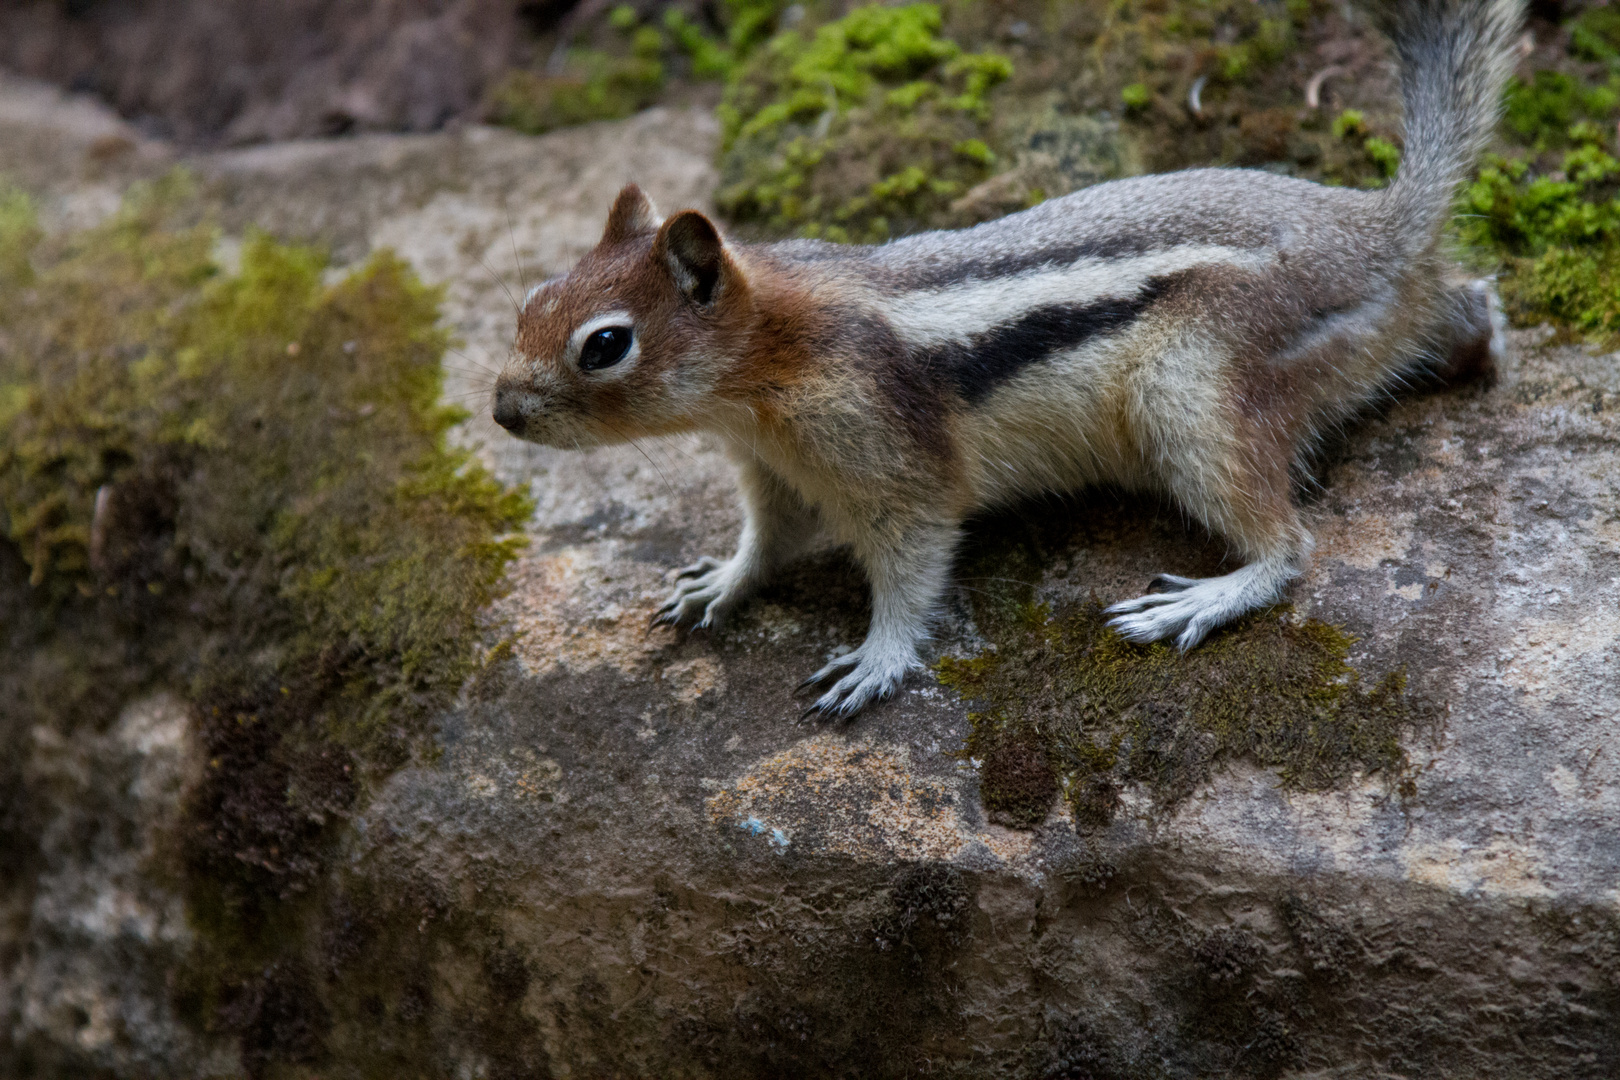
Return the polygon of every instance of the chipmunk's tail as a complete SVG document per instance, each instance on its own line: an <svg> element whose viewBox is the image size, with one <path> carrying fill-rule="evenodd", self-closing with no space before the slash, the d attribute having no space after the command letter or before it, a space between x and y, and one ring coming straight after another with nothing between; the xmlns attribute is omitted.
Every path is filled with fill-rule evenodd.
<svg viewBox="0 0 1620 1080"><path fill-rule="evenodd" d="M1396 234L1414 256L1432 247L1449 217L1455 192L1487 143L1498 118L1503 88L1513 68L1515 45L1522 27L1524 0L1396 0L1395 43L1401 67L1401 83L1405 120L1405 157L1386 196Z"/></svg>

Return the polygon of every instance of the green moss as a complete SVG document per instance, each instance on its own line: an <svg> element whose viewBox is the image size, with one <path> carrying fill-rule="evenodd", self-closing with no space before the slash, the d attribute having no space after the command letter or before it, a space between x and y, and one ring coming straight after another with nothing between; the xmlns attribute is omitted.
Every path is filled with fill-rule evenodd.
<svg viewBox="0 0 1620 1080"><path fill-rule="evenodd" d="M596 50L575 50L569 54L568 71L560 75L550 75L519 69L508 72L491 90L485 114L489 122L532 134L598 120L622 118L655 102L665 85L665 67L657 54L662 50L662 39L655 30L644 28L652 37L639 34L634 54L616 57Z"/></svg>
<svg viewBox="0 0 1620 1080"><path fill-rule="evenodd" d="M922 3L900 7L866 6L809 33L790 29L769 40L730 80L720 112L724 133L720 206L732 219L770 232L873 242L939 222L960 194L989 175L995 156L989 144L989 92L1012 72L1007 59L990 53L971 54L940 34L943 18L937 5Z"/></svg>
<svg viewBox="0 0 1620 1080"><path fill-rule="evenodd" d="M698 22L676 7L668 8L663 21L678 48L690 59L693 74L700 78L727 78L734 74L739 64L770 37L786 4L781 0L726 0L719 8L725 24L722 38L716 38Z"/></svg>
<svg viewBox="0 0 1620 1080"><path fill-rule="evenodd" d="M1604 121L1615 111L1617 103L1616 91L1611 79L1603 85L1592 85L1575 75L1555 70L1541 70L1534 73L1529 84L1515 78L1509 83L1504 100L1504 126L1520 142L1539 151L1568 144L1568 129L1580 120Z"/></svg>
<svg viewBox="0 0 1620 1080"><path fill-rule="evenodd" d="M1551 318L1587 333L1610 337L1620 332L1620 298L1616 291L1620 268L1620 164L1593 140L1557 156L1558 169L1544 171L1526 158L1492 157L1463 196L1458 232L1465 242L1497 254L1504 271L1501 288L1509 314L1523 324Z"/></svg>
<svg viewBox="0 0 1620 1080"><path fill-rule="evenodd" d="M1274 610L1250 616L1185 655L1166 644L1140 645L1126 641L1107 626L1100 605L1093 602L1056 614L1025 604L1012 619L982 609L981 624L995 643L995 650L969 659L943 658L937 668L942 683L987 708L974 712L967 754L984 760L980 786L987 808L1027 803L1028 748L1039 743L1082 824L1108 821L1121 784L1143 782L1169 804L1191 792L1222 759L1244 758L1277 770L1285 786L1314 790L1343 784L1354 771L1379 772L1400 783L1407 767L1399 736L1425 720L1425 710L1406 696L1404 677L1397 672L1366 687L1346 659L1353 640L1337 628Z"/></svg>
<svg viewBox="0 0 1620 1080"><path fill-rule="evenodd" d="M1490 157L1460 199L1457 233L1486 269L1498 270L1504 304L1512 320L1525 325L1551 320L1572 332L1612 343L1620 333L1620 164L1611 154L1613 134L1620 117L1620 18L1609 8L1593 6L1567 20L1568 52L1552 68L1534 72L1529 81L1514 79L1506 95L1503 129L1508 151Z"/></svg>
<svg viewBox="0 0 1620 1080"><path fill-rule="evenodd" d="M780 0L729 0L706 13L721 18L718 28L676 5L665 8L660 25L644 24L642 14L631 4L618 4L582 31L575 48L568 49L563 70L515 68L496 81L486 97L485 120L532 135L587 122L623 118L662 99L673 79L722 80L771 32L784 5Z"/></svg>
<svg viewBox="0 0 1620 1080"><path fill-rule="evenodd" d="M1611 243L1596 251L1589 249L1551 248L1536 258L1516 264L1513 276L1504 283L1503 294L1509 310L1520 322L1529 322L1544 314L1602 341L1613 342L1620 331L1620 248Z"/></svg>
<svg viewBox="0 0 1620 1080"><path fill-rule="evenodd" d="M1399 148L1390 141L1375 136L1371 136L1363 141L1363 148L1368 157L1377 168L1383 179L1392 178L1398 170L1401 154Z"/></svg>
<svg viewBox="0 0 1620 1080"><path fill-rule="evenodd" d="M1093 45L1097 55L1112 69L1141 77L1130 81L1152 91L1170 91L1178 73L1194 68L1217 84L1242 84L1263 75L1294 50L1298 33L1312 13L1312 4L1286 6L1231 0L1171 0L1167 2L1123 2L1112 5L1107 22Z"/></svg>
<svg viewBox="0 0 1620 1080"><path fill-rule="evenodd" d="M1569 23L1570 37L1570 53L1578 59L1604 63L1612 69L1620 70L1620 10L1605 5L1588 7Z"/></svg>
<svg viewBox="0 0 1620 1080"><path fill-rule="evenodd" d="M677 9L671 8L665 14L664 25L676 47L689 58L695 76L708 79L724 78L732 72L736 57L731 49L705 31L703 27Z"/></svg>
<svg viewBox="0 0 1620 1080"><path fill-rule="evenodd" d="M1094 89L1085 95L1092 107L1125 107L1127 137L1140 146L1140 155L1149 172L1208 164L1259 164L1301 158L1303 142L1324 142L1303 135L1297 107L1277 116L1271 112L1298 95L1297 78L1285 61L1300 51L1308 30L1327 8L1320 3L1254 3L1244 0L1173 0L1167 2L1124 2L1108 5L1107 16L1082 36L1083 50L1074 62L1088 68ZM1190 109L1190 90L1199 87L1199 110Z"/></svg>
<svg viewBox="0 0 1620 1080"><path fill-rule="evenodd" d="M1365 115L1359 110L1353 109L1344 109L1334 120L1331 126L1332 133L1335 138L1342 139L1365 135L1367 130Z"/></svg>
<svg viewBox="0 0 1620 1080"><path fill-rule="evenodd" d="M25 566L28 583L0 574L9 617L29 631L5 638L6 690L32 724L58 730L107 722L128 697L152 686L182 691L191 701L204 770L189 794L175 868L202 941L191 985L204 1023L238 973L276 953L295 930L297 898L319 878L334 830L381 778L409 759L432 756L431 723L479 666L480 614L495 595L531 508L525 494L506 490L446 437L465 414L439 404L446 333L438 325L438 296L386 251L328 286L323 253L250 235L234 275L213 264L214 230L188 221L189 184L179 175L134 191L106 225L45 240L13 198L0 214L0 268L29 287L0 290L0 432L0 567Z"/></svg>
<svg viewBox="0 0 1620 1080"><path fill-rule="evenodd" d="M141 244L167 193L150 189L136 193L113 223L69 243L46 273L34 265L42 241L25 202L12 198L1 238L0 263L13 280L27 281L30 288L0 291L0 324L7 328L0 363L5 441L0 448L0 524L31 570L31 582L60 600L89 579L93 514L98 490L132 470L144 440L179 449L212 437L205 422L153 404L168 400L176 380L192 373L194 354L174 349L167 360L153 356L141 342L166 333L172 320L171 304L211 275L207 259L213 234L197 228L166 233L161 243Z"/></svg>
<svg viewBox="0 0 1620 1080"><path fill-rule="evenodd" d="M1302 80L1315 48L1358 35L1325 0L1116 0L1106 5L1045 5L1016 0L1010 8L959 3L864 6L824 24L829 5L794 6L799 24L778 32L788 7L779 0L729 0L704 9L669 6L655 28L627 4L604 14L588 48L576 49L563 76L512 72L491 95L490 117L528 132L626 114L666 95L670 76L725 80L719 207L747 234L875 241L921 229L967 225L1114 175L1212 164L1262 166L1339 186L1379 187L1395 175L1401 155L1397 102L1370 99L1341 76L1328 84L1330 96L1350 105L1331 118L1303 107ZM1502 156L1491 160L1460 203L1457 233L1482 271L1498 273L1509 313L1520 324L1547 320L1603 340L1620 334L1620 255L1611 142L1620 111L1620 15L1610 5L1575 8L1563 24L1567 48L1511 84L1505 96ZM997 53L1012 19L1038 28L1012 46L1021 68Z"/></svg>
<svg viewBox="0 0 1620 1080"><path fill-rule="evenodd" d="M10 291L24 287L32 282L32 269L28 256L40 240L36 210L25 193L0 184L0 291Z"/></svg>

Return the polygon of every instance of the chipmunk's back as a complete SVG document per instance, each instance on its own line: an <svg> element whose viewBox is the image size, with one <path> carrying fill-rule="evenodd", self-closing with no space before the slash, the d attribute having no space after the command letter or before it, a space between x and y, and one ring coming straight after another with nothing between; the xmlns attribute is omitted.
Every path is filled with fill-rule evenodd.
<svg viewBox="0 0 1620 1080"><path fill-rule="evenodd" d="M1199 169L1118 180L1080 190L1009 216L968 229L925 233L864 250L873 270L888 275L896 288L937 288L969 280L1010 276L1091 259L1121 259L1188 246L1256 250L1277 249L1338 258L1348 251L1375 255L1381 239L1379 194L1325 186L1257 170Z"/></svg>

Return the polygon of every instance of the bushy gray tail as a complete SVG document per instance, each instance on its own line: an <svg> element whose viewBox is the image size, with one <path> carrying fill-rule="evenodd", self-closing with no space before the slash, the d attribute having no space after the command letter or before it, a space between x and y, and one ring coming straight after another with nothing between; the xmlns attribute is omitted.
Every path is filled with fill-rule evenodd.
<svg viewBox="0 0 1620 1080"><path fill-rule="evenodd" d="M1486 145L1497 121L1503 89L1514 65L1514 48L1522 27L1525 0L1396 0L1395 43L1401 67L1401 82L1405 121L1405 149L1402 163L1386 195L1400 242L1414 255L1432 246L1449 216L1455 192Z"/></svg>

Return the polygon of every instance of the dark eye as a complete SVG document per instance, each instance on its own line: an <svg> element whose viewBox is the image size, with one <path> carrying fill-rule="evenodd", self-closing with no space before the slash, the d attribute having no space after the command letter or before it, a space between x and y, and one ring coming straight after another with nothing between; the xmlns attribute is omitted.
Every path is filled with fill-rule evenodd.
<svg viewBox="0 0 1620 1080"><path fill-rule="evenodd" d="M584 370L596 370L613 366L622 360L629 349L632 341L632 330L628 327L607 327L594 332L584 341L579 361L579 367Z"/></svg>

